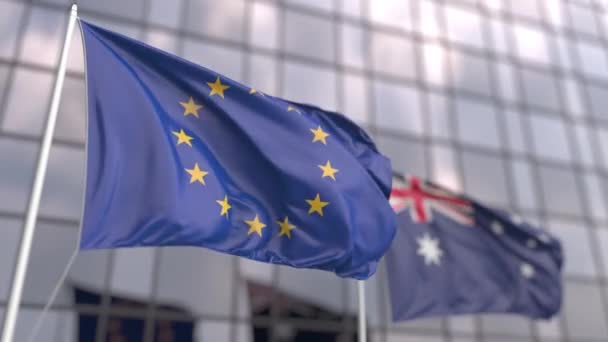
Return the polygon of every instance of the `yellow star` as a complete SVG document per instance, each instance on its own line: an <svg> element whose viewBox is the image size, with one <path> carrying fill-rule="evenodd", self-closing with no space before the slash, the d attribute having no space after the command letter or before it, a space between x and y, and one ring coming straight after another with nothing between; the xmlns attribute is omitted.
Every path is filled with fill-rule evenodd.
<svg viewBox="0 0 608 342"><path fill-rule="evenodd" d="M185 133L183 129L179 129L181 130L179 132L173 131L172 130L172 134L176 136L178 138L177 145L184 143L191 147L192 147L191 141L193 138Z"/></svg>
<svg viewBox="0 0 608 342"><path fill-rule="evenodd" d="M287 111L290 112L290 111L294 111L300 114L301 114L300 110L295 107L294 107L290 105L288 105Z"/></svg>
<svg viewBox="0 0 608 342"><path fill-rule="evenodd" d="M208 86L211 88L210 96L217 94L223 98L224 98L224 91L229 88L231 87L223 84L222 84L219 77L217 77L215 82L207 82Z"/></svg>
<svg viewBox="0 0 608 342"><path fill-rule="evenodd" d="M310 129L310 131L314 134L313 143L317 141L321 141L325 146L326 144L326 138L331 135L325 132L324 132L320 126L319 125L317 129Z"/></svg>
<svg viewBox="0 0 608 342"><path fill-rule="evenodd" d="M281 230L279 234L279 237L285 235L290 239L291 237L291 230L295 229L296 227L289 222L287 217L286 215L283 221L277 221L277 222L281 228Z"/></svg>
<svg viewBox="0 0 608 342"><path fill-rule="evenodd" d="M191 169L185 169L186 171L187 172L191 175L190 184L195 182L197 181L204 185L205 185L204 177L209 173L205 171L200 169L198 163L195 163L194 167Z"/></svg>
<svg viewBox="0 0 608 342"><path fill-rule="evenodd" d="M198 110L204 106L199 105L195 103L192 97L189 97L189 101L187 102L179 102L184 108L184 116L193 115L197 118L199 118Z"/></svg>
<svg viewBox="0 0 608 342"><path fill-rule="evenodd" d="M306 200L306 201L310 206L308 213L311 214L316 211L320 216L323 216L323 207L327 206L330 202L324 202L320 200L320 196L321 195L317 194L314 200Z"/></svg>
<svg viewBox="0 0 608 342"><path fill-rule="evenodd" d="M318 165L319 168L323 170L322 178L326 177L330 177L331 178L335 181L336 179L335 177L335 173L339 172L339 170L331 167L329 159L325 165Z"/></svg>
<svg viewBox="0 0 608 342"><path fill-rule="evenodd" d="M245 221L249 226L248 235L249 235L255 232L256 233L261 237L262 235L262 229L267 226L263 223L259 221L259 218L257 214L253 220L245 220Z"/></svg>
<svg viewBox="0 0 608 342"><path fill-rule="evenodd" d="M260 96L264 96L264 93L263 93L259 91L254 88L251 88L249 94L253 95L255 94L259 94Z"/></svg>
<svg viewBox="0 0 608 342"><path fill-rule="evenodd" d="M216 201L221 207L221 216L225 215L228 216L228 212L230 208L231 210L231 206L228 202L227 196L225 196L223 200L216 200Z"/></svg>

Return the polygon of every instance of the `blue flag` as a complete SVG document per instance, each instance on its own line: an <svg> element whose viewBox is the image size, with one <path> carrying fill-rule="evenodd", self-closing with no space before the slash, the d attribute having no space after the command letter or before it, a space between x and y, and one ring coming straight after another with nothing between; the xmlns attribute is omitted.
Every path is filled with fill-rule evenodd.
<svg viewBox="0 0 608 342"><path fill-rule="evenodd" d="M547 318L559 311L562 295L561 277L562 251L559 241L548 234L500 211L491 209L465 197L454 194L437 186L414 177L395 181L390 201L398 215L398 230L392 245L386 256L393 320L405 320L427 316L475 313L515 313L534 318Z"/></svg>
<svg viewBox="0 0 608 342"><path fill-rule="evenodd" d="M274 97L238 83L219 74L129 38L81 21L85 45L88 104L87 176L81 249L147 246L187 245L204 247L265 262L332 271L343 277L366 279L375 272L377 262L388 248L395 232L396 220L388 201L392 178L389 160L380 154L371 140L362 129L341 115Z"/></svg>

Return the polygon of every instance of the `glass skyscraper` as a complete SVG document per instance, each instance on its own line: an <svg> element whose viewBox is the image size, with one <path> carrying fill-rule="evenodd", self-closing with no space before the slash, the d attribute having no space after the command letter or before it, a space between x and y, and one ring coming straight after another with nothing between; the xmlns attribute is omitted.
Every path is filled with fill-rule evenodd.
<svg viewBox="0 0 608 342"><path fill-rule="evenodd" d="M517 316L497 315L461 316L391 323L384 267L367 283L370 342L608 341L608 0L211 0L80 0L80 17L189 59L267 93L343 112L368 130L397 171L419 175L519 215L550 230L561 239L565 250L565 295L561 315L550 321L531 321ZM80 252L35 341L221 341L240 342L355 341L356 283L328 273L261 264L196 248L162 248ZM24 216L66 25L69 3L62 0L0 0L0 316L6 303ZM82 203L86 114L83 56L80 32L75 32L66 80L15 341L24 341L77 245Z"/></svg>

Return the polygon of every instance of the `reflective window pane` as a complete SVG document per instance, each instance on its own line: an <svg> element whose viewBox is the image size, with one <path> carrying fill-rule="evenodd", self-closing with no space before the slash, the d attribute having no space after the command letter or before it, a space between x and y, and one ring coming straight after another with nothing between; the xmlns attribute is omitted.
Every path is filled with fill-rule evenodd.
<svg viewBox="0 0 608 342"><path fill-rule="evenodd" d="M423 144L415 141L382 136L375 139L376 142L380 151L391 159L393 170L403 174L416 175L420 177L426 177L427 173L426 156L426 152Z"/></svg>
<svg viewBox="0 0 608 342"><path fill-rule="evenodd" d="M334 43L333 24L331 21L309 15L301 14L287 10L286 15L285 47L286 51L294 54L316 59L319 59L330 62L334 61Z"/></svg>
<svg viewBox="0 0 608 342"><path fill-rule="evenodd" d="M158 276L157 301L178 304L195 314L221 315L225 316L229 315L233 296L234 275L232 258L203 248L168 248L162 249L158 266Z"/></svg>
<svg viewBox="0 0 608 342"><path fill-rule="evenodd" d="M452 69L453 78L453 82L452 86L458 88L484 95L490 95L489 66L487 60L481 57L475 55L462 53L455 51L451 51L450 56L450 61Z"/></svg>
<svg viewBox="0 0 608 342"><path fill-rule="evenodd" d="M597 85L590 83L586 83L586 90L588 95L591 109L589 108L591 112L595 117L603 119L608 119L608 111L605 109L608 108L608 87Z"/></svg>
<svg viewBox="0 0 608 342"><path fill-rule="evenodd" d="M346 65L358 68L364 68L367 50L366 43L364 37L364 31L361 27L347 24L341 25L341 40L342 44L341 49L341 62Z"/></svg>
<svg viewBox="0 0 608 342"><path fill-rule="evenodd" d="M150 248L132 248L130 249L117 249L114 255L114 265L110 282L110 286L115 293L124 293L134 295L138 298L149 299L152 294L152 285L153 263L155 262L154 249Z"/></svg>
<svg viewBox="0 0 608 342"><path fill-rule="evenodd" d="M515 39L517 56L522 59L534 62L546 64L550 62L549 54L549 50L547 42L547 36L538 28L530 26L516 25L513 28L513 32Z"/></svg>
<svg viewBox="0 0 608 342"><path fill-rule="evenodd" d="M37 336L32 342L45 342L50 336L57 341L74 341L74 334L76 322L73 313L62 311L48 311L45 315L41 322ZM24 307L19 312L15 329L15 341L26 341L31 334L32 328L37 322L41 318L42 310Z"/></svg>
<svg viewBox="0 0 608 342"><path fill-rule="evenodd" d="M590 8L577 5L573 4L569 4L569 8L571 21L571 28L577 32L589 35L596 36L598 35L599 31L596 25L596 19L595 21L594 11Z"/></svg>
<svg viewBox="0 0 608 342"><path fill-rule="evenodd" d="M320 0L287 0L288 3L292 3L301 6L311 7L312 8L325 11L333 11L334 9L334 2L330 1Z"/></svg>
<svg viewBox="0 0 608 342"><path fill-rule="evenodd" d="M521 69L521 76L523 80L524 96L525 100L528 105L535 106L552 110L557 111L561 108L558 95L557 80L551 74L528 69Z"/></svg>
<svg viewBox="0 0 608 342"><path fill-rule="evenodd" d="M500 144L498 135L497 122L497 115L493 107L486 103L470 100L463 98L458 98L456 104L458 134L461 141L472 144L479 145L490 148L499 148Z"/></svg>
<svg viewBox="0 0 608 342"><path fill-rule="evenodd" d="M438 184L440 184L454 191L462 191L462 186L460 183L460 177L457 166L455 152L453 148L446 146L437 145L433 146L431 151L432 163L432 168L431 179Z"/></svg>
<svg viewBox="0 0 608 342"><path fill-rule="evenodd" d="M38 147L32 143L7 139L8 138L0 138L0 187L2 190L2 196L0 196L0 209L11 212L24 212L33 178L34 168L34 164L36 160L36 155Z"/></svg>
<svg viewBox="0 0 608 342"><path fill-rule="evenodd" d="M364 5L364 0L341 0L339 3L338 9L345 15L351 16L354 17L360 17L363 11L362 11L365 4Z"/></svg>
<svg viewBox="0 0 608 342"><path fill-rule="evenodd" d="M534 152L538 158L547 158L566 162L571 161L571 153L568 144L568 139L564 122L560 119L537 115L531 115L529 122L532 128L534 147Z"/></svg>
<svg viewBox="0 0 608 342"><path fill-rule="evenodd" d="M68 140L80 142L84 143L85 137L86 107L85 100L86 100L85 85L85 79L66 77L63 87L64 87L57 120L55 136Z"/></svg>
<svg viewBox="0 0 608 342"><path fill-rule="evenodd" d="M440 44L434 43L430 43L423 46L422 56L423 60L425 81L438 86L446 86L446 66L447 52Z"/></svg>
<svg viewBox="0 0 608 342"><path fill-rule="evenodd" d="M183 51L184 58L238 81L242 78L242 58L241 51L223 46L208 44L192 40L186 40L184 43Z"/></svg>
<svg viewBox="0 0 608 342"><path fill-rule="evenodd" d="M189 30L196 33L217 37L239 42L243 40L243 20L245 5L243 0L220 1L204 0L186 1L189 6L187 13L187 21L186 25Z"/></svg>
<svg viewBox="0 0 608 342"><path fill-rule="evenodd" d="M368 95L367 83L365 78L358 75L344 74L342 80L342 93L343 108L339 108L344 114L356 122L361 124L365 124L369 123L369 111L367 95Z"/></svg>
<svg viewBox="0 0 608 342"><path fill-rule="evenodd" d="M599 287L594 284L588 284L569 282L565 282L565 289L564 303L562 311L565 316L567 325L567 331L570 337L582 339L586 338L593 339L604 339L608 334L608 330L606 326L605 310L602 307L602 301L598 300L601 296Z"/></svg>
<svg viewBox="0 0 608 342"><path fill-rule="evenodd" d="M538 0L529 0L527 1L508 1L509 7L510 12L518 16L523 17L534 20L539 20L541 15L541 6Z"/></svg>
<svg viewBox="0 0 608 342"><path fill-rule="evenodd" d="M10 289L10 284L7 278L13 273L22 231L22 222L18 220L0 218L0 236L3 236L0 240L0 273L6 275L6 281L0 281L0 300L7 301Z"/></svg>
<svg viewBox="0 0 608 342"><path fill-rule="evenodd" d="M578 162L584 165L589 166L594 166L596 163L593 149L592 148L591 141L593 141L592 131L586 126L581 124L577 124L573 126L575 135L577 151L576 157Z"/></svg>
<svg viewBox="0 0 608 342"><path fill-rule="evenodd" d="M184 0L177 0L169 2L162 0L153 0L149 2L149 9L148 20L154 23L174 28L180 27L180 13L182 10L182 6L184 6Z"/></svg>
<svg viewBox="0 0 608 342"><path fill-rule="evenodd" d="M328 110L336 110L336 72L332 69L318 68L298 63L288 63L285 65L284 78L284 84L285 88L283 94L287 99L314 104ZM301 90L306 88L306 92Z"/></svg>
<svg viewBox="0 0 608 342"><path fill-rule="evenodd" d="M493 47L496 51L500 53L505 54L509 53L510 51L507 41L506 30L507 32L507 27L504 21L493 18L489 20L492 36Z"/></svg>
<svg viewBox="0 0 608 342"><path fill-rule="evenodd" d="M17 35L21 20L23 19L24 6L22 3L1 1L0 4L0 57L6 58L10 58L14 57L17 40Z"/></svg>
<svg viewBox="0 0 608 342"><path fill-rule="evenodd" d="M5 108L5 116L3 122L3 128L11 131L35 134L40 134L46 117L50 100L50 94L53 81L53 76L49 73L20 68L15 71L13 81L10 87L8 102Z"/></svg>
<svg viewBox="0 0 608 342"><path fill-rule="evenodd" d="M497 334L526 337L530 337L531 333L529 320L525 318L509 315L489 315L483 316L481 321L482 329L486 334Z"/></svg>
<svg viewBox="0 0 608 342"><path fill-rule="evenodd" d="M423 127L421 115L421 103L419 91L413 88L403 86L384 82L376 82L374 86L375 102L376 106L375 110L378 126L393 130L400 130L416 134L423 134Z"/></svg>
<svg viewBox="0 0 608 342"><path fill-rule="evenodd" d="M7 85L9 74L9 69L7 66L0 64L0 94L4 94L4 93L7 88L8 84ZM2 115L2 113L0 113L0 118Z"/></svg>
<svg viewBox="0 0 608 342"><path fill-rule="evenodd" d="M504 101L517 102L519 98L517 91L515 80L514 68L510 65L506 63L499 63L494 64L496 70L498 79L499 95Z"/></svg>
<svg viewBox="0 0 608 342"><path fill-rule="evenodd" d="M412 30L412 21L411 6L410 2L397 0L384 0L381 6L370 6L370 20L379 24L397 27L407 30Z"/></svg>
<svg viewBox="0 0 608 342"><path fill-rule="evenodd" d="M526 153L527 151L526 141L524 137L523 131L523 127L522 116L519 112L511 111L506 111L504 115L506 123L507 138L510 150L514 152Z"/></svg>
<svg viewBox="0 0 608 342"><path fill-rule="evenodd" d="M279 15L277 7L267 3L261 2L253 2L251 6L252 6L250 30L249 34L252 45L272 49L277 47L278 39L278 15Z"/></svg>
<svg viewBox="0 0 608 342"><path fill-rule="evenodd" d="M608 217L606 205L602 189L607 189L602 184L605 179L601 179L597 174L587 173L583 173L582 178L585 187L585 191L587 198L587 204L589 205L588 212L593 219L598 220L606 220Z"/></svg>
<svg viewBox="0 0 608 342"><path fill-rule="evenodd" d="M464 188L468 194L491 205L508 205L507 187L504 162L499 158L471 152L464 152L462 155L462 163L464 167Z"/></svg>
<svg viewBox="0 0 608 342"><path fill-rule="evenodd" d="M511 165L513 183L515 186L515 196L518 208L529 209L538 209L538 200L531 167L525 160L514 160Z"/></svg>
<svg viewBox="0 0 608 342"><path fill-rule="evenodd" d="M85 154L84 150L64 147L60 145L55 145L51 149L47 174L45 179L45 183L40 206L40 213L49 215L76 219L80 219L83 200Z"/></svg>
<svg viewBox="0 0 608 342"><path fill-rule="evenodd" d="M566 22L566 13L564 13L564 9L561 1L544 1L544 3L547 13L548 18L548 22L555 27L559 27L563 26Z"/></svg>
<svg viewBox="0 0 608 342"><path fill-rule="evenodd" d="M407 78L415 78L416 74L415 63L411 62L415 59L414 47L411 41L400 36L392 35L381 33L373 33L372 43L373 65L374 70L378 72L385 73L389 75Z"/></svg>
<svg viewBox="0 0 608 342"><path fill-rule="evenodd" d="M567 70L571 70L573 68L573 64L572 60L571 53L573 42L569 39L563 36L556 36L556 43L558 55L558 60L553 62L558 65Z"/></svg>
<svg viewBox="0 0 608 342"><path fill-rule="evenodd" d="M482 36L482 23L479 15L471 11L449 6L445 6L444 11L446 19L446 25L447 37L450 41L475 47L480 48L484 47Z"/></svg>
<svg viewBox="0 0 608 342"><path fill-rule="evenodd" d="M580 215L581 211L581 202L574 172L570 169L566 168L557 168L541 165L538 168L542 190L543 200L546 210L550 213L573 215Z"/></svg>
<svg viewBox="0 0 608 342"><path fill-rule="evenodd" d="M433 1L427 0L422 0L419 5L419 31L423 34L429 37L438 38L440 34L440 21L437 15L438 11L438 7Z"/></svg>
<svg viewBox="0 0 608 342"><path fill-rule="evenodd" d="M430 119L430 134L435 137L446 138L450 138L453 134L451 126L451 116L449 115L448 104L449 104L448 100L444 95L432 93L428 93L427 97Z"/></svg>
<svg viewBox="0 0 608 342"><path fill-rule="evenodd" d="M255 54L251 54L248 60L250 64L249 69L249 77L248 84L257 89L270 94L278 95L277 82L277 62L274 58Z"/></svg>
<svg viewBox="0 0 608 342"><path fill-rule="evenodd" d="M585 74L589 77L596 78L608 78L608 62L606 54L602 47L596 44L585 41L579 41L577 44L577 49L581 63L578 64L579 71Z"/></svg>
<svg viewBox="0 0 608 342"><path fill-rule="evenodd" d="M602 165L604 169L608 169L608 129L607 129L603 127L598 127L596 131L597 135L597 139L600 146L601 157L603 165Z"/></svg>
<svg viewBox="0 0 608 342"><path fill-rule="evenodd" d="M65 33L66 20L62 12L44 10L37 8L32 8L26 29L23 44L19 56L22 61L49 66L55 66L58 61L61 46Z"/></svg>
<svg viewBox="0 0 608 342"><path fill-rule="evenodd" d="M169 33L164 30L149 29L145 33L145 42L150 45L157 48L169 53L177 55L178 53L177 49L178 43L178 39L176 35Z"/></svg>
<svg viewBox="0 0 608 342"><path fill-rule="evenodd" d="M78 4L80 8L117 16L122 17L128 17L132 19L142 19L144 12L144 0L127 1L117 0L98 1L94 0L80 0Z"/></svg>
<svg viewBox="0 0 608 342"><path fill-rule="evenodd" d="M54 288L59 280L72 253L77 247L78 242L77 225L72 225L68 226L51 224L40 222L37 227L33 242L23 293L23 300L25 303L42 305L46 303ZM71 297L68 291L62 291L59 300L59 304L71 304L70 299Z"/></svg>
<svg viewBox="0 0 608 342"><path fill-rule="evenodd" d="M580 223L568 221L550 220L548 228L562 241L565 257L564 273L569 275L590 276L595 276L597 272L592 252L591 239L589 228L584 226Z"/></svg>
<svg viewBox="0 0 608 342"><path fill-rule="evenodd" d="M567 109L570 114L574 116L582 116L584 113L582 98L580 88L578 84L571 79L566 79L562 81L565 92L567 105Z"/></svg>

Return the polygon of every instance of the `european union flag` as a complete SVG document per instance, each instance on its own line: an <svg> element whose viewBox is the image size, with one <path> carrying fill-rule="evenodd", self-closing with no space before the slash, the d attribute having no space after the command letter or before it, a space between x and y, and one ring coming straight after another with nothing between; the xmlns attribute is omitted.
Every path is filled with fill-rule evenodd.
<svg viewBox="0 0 608 342"><path fill-rule="evenodd" d="M454 194L442 188L414 177L395 182L391 197L391 203L398 214L399 227L393 243L386 256L393 320L404 320L427 316L473 313L516 313L535 318L547 318L559 311L562 295L561 277L562 251L559 241L540 229L535 228L501 211L491 209L468 198Z"/></svg>
<svg viewBox="0 0 608 342"><path fill-rule="evenodd" d="M81 249L147 246L189 245L204 247L265 262L332 271L341 276L364 279L374 274L377 262L388 248L395 232L396 220L388 201L392 179L389 160L380 154L365 132L343 116L311 106L283 100L242 85L217 73L131 39L85 22L81 22L85 45L88 104L87 176Z"/></svg>

